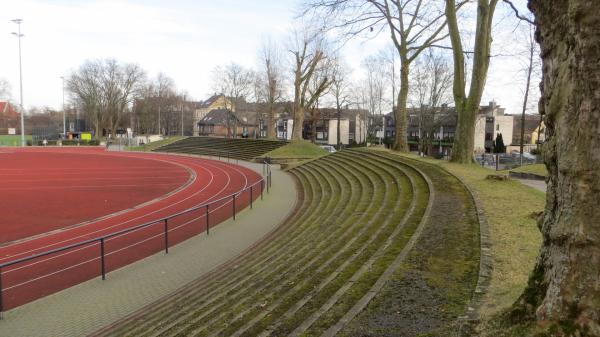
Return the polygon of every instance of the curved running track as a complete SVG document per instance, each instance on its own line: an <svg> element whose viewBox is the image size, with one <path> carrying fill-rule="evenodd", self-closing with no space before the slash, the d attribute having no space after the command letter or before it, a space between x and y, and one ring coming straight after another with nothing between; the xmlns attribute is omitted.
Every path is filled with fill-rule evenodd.
<svg viewBox="0 0 600 337"><path fill-rule="evenodd" d="M157 220L203 204L214 202L209 208L209 221L211 227L231 217L233 209L233 198L219 199L243 190L236 198L235 206L239 211L250 203L250 186L253 186L253 199L259 198L261 192L260 175L250 169L227 163L193 157L148 153L117 153L94 149L30 149L17 151L63 154L69 152L88 155L90 159L100 156L103 161L137 158L126 162L131 163L133 171L141 161L145 167L152 166L176 172L180 177L164 183L171 190L165 195L155 199L150 192L150 200L136 206L97 218L7 244L0 248L0 264L113 233L121 230ZM2 288L3 309L7 310L29 302L98 276L101 272L100 244L97 242L3 268L0 275ZM164 222L160 221L153 225L105 240L105 264L107 273L165 249ZM171 246L206 230L206 207L196 210L168 220L168 244ZM94 178L109 178L99 169ZM10 151L4 151L1 156L10 155ZM181 171L189 173L181 179ZM39 189L31 189L32 193L39 193ZM65 213L72 206L65 205ZM156 172L157 177L164 173ZM134 181L135 176L128 175ZM76 189L70 193L78 193Z"/></svg>

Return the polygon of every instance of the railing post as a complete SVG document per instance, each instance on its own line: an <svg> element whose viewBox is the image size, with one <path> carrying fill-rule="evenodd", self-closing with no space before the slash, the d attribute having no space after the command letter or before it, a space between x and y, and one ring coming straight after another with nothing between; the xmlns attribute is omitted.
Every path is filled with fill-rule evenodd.
<svg viewBox="0 0 600 337"><path fill-rule="evenodd" d="M264 179L262 179L261 182L261 200L264 200L263 196L264 188Z"/></svg>
<svg viewBox="0 0 600 337"><path fill-rule="evenodd" d="M168 219L164 219L164 231L165 249L165 253L168 254L169 243L168 238Z"/></svg>
<svg viewBox="0 0 600 337"><path fill-rule="evenodd" d="M3 293L2 276L2 267L0 267L0 319L4 318L2 317L4 309L3 297Z"/></svg>
<svg viewBox="0 0 600 337"><path fill-rule="evenodd" d="M206 234L209 235L209 204L207 204L205 209L206 223Z"/></svg>
<svg viewBox="0 0 600 337"><path fill-rule="evenodd" d="M269 182L268 182L270 187L272 188L272 172L273 171L269 170Z"/></svg>
<svg viewBox="0 0 600 337"><path fill-rule="evenodd" d="M105 259L105 242L104 238L101 238L100 240L100 244L101 262L101 268L102 280L105 280L106 278Z"/></svg>
<svg viewBox="0 0 600 337"><path fill-rule="evenodd" d="M233 194L232 204L233 210L233 220L237 219L236 218L236 207L235 203L236 199L236 196L237 195Z"/></svg>
<svg viewBox="0 0 600 337"><path fill-rule="evenodd" d="M253 207L253 186L250 186L250 209L254 208Z"/></svg>

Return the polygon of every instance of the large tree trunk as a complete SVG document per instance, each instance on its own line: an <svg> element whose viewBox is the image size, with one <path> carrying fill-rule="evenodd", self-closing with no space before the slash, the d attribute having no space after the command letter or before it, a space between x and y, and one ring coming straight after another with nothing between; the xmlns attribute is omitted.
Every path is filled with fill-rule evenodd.
<svg viewBox="0 0 600 337"><path fill-rule="evenodd" d="M276 139L275 123L274 116L274 108L273 104L269 104L269 108L267 120L267 138L270 139Z"/></svg>
<svg viewBox="0 0 600 337"><path fill-rule="evenodd" d="M473 161L475 130L475 125L478 112L478 104L469 99L463 102L462 104L456 103L457 123L453 146L451 159L453 162L464 163L472 163Z"/></svg>
<svg viewBox="0 0 600 337"><path fill-rule="evenodd" d="M452 151L451 161L465 164L473 162L474 142L474 130L480 102L484 89L488 71L492 37L492 26L494 13L498 0L478 0L477 13L477 25L476 29L473 59L469 91L468 96L465 92L466 79L465 74L465 66L462 43L456 13L456 5L454 0L446 0L446 14L449 33L453 51L454 68L453 91L458 120Z"/></svg>
<svg viewBox="0 0 600 337"><path fill-rule="evenodd" d="M294 120L293 127L292 140L302 140L304 119L304 109L301 105L297 105L294 114Z"/></svg>
<svg viewBox="0 0 600 337"><path fill-rule="evenodd" d="M409 148L407 140L407 126L408 122L407 105L409 89L408 77L409 75L409 69L408 60L403 60L401 68L401 81L400 90L398 96L398 104L395 115L395 137L393 149L397 151L408 152Z"/></svg>
<svg viewBox="0 0 600 337"><path fill-rule="evenodd" d="M543 236L543 243L536 267L530 278L529 284L516 307L515 314L528 313L537 320L540 329L555 336L600 336L600 152L600 20L600 2L585 0L558 1L530 0L530 7L535 14L538 27L536 37L541 46L541 53L543 61L543 80L540 112L545 115L547 131L546 142L543 146L545 162L549 172L546 209L541 229Z"/></svg>

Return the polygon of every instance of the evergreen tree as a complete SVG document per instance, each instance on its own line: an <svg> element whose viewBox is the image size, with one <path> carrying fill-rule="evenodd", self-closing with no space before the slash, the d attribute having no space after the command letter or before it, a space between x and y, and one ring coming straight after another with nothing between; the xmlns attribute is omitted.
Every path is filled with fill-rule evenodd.
<svg viewBox="0 0 600 337"><path fill-rule="evenodd" d="M495 142L494 140L493 149L494 153L505 153L506 151L506 146L504 145L503 138L501 133L498 133Z"/></svg>

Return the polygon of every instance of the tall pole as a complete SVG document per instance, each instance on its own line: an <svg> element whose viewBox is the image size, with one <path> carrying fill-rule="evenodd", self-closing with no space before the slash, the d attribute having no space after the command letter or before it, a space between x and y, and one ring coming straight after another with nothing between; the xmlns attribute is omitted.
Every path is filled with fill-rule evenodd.
<svg viewBox="0 0 600 337"><path fill-rule="evenodd" d="M159 82L158 95L158 134L161 135L162 135L161 128L161 89L161 85Z"/></svg>
<svg viewBox="0 0 600 337"><path fill-rule="evenodd" d="M13 32L12 34L18 37L19 55L19 65L20 87L20 99L21 121L21 142L22 148L26 146L24 126L24 117L23 96L23 92L22 69L21 45L21 39L24 35L21 32L20 26L23 20L21 19L15 19L11 21L18 25L18 32L16 33Z"/></svg>
<svg viewBox="0 0 600 337"><path fill-rule="evenodd" d="M184 122L184 107L185 99L186 99L185 95L183 95L183 99L181 107L181 136L184 136L184 128L183 130Z"/></svg>
<svg viewBox="0 0 600 337"><path fill-rule="evenodd" d="M59 77L62 79L62 101L63 119L63 139L66 139L66 120L65 101L65 85L64 78L63 76Z"/></svg>

